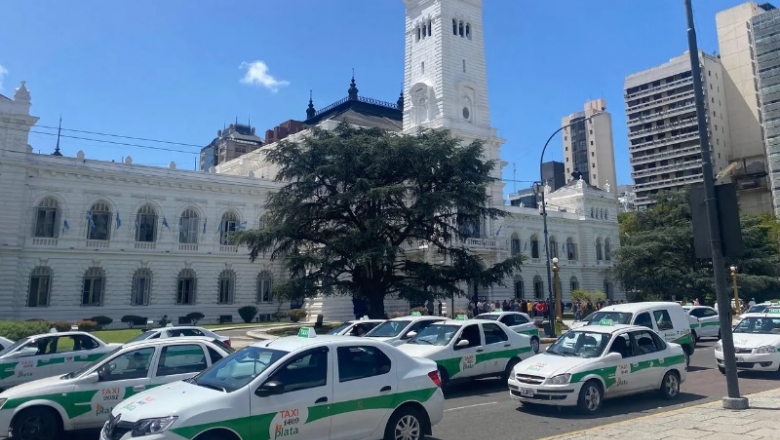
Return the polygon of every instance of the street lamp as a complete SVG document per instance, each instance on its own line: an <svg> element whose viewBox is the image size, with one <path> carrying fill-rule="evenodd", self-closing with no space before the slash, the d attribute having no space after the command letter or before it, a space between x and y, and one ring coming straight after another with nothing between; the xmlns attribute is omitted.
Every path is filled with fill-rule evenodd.
<svg viewBox="0 0 780 440"><path fill-rule="evenodd" d="M740 306L738 290L737 275L737 268L734 264L730 268L730 274L732 278L733 283L734 301L734 309L736 314L740 314Z"/></svg>
<svg viewBox="0 0 780 440"><path fill-rule="evenodd" d="M556 256L552 260L553 265L552 270L554 274L553 282L555 295L555 303L556 320L555 318L556 333L558 324L563 322L562 303L562 298L559 274L559 269L558 264L559 260ZM551 318L552 320L552 313Z"/></svg>

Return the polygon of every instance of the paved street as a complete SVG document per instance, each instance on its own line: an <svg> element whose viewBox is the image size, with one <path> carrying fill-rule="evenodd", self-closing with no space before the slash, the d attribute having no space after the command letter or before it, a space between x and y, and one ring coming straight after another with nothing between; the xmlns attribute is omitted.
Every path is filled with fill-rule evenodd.
<svg viewBox="0 0 780 440"><path fill-rule="evenodd" d="M521 407L508 397L505 384L498 380L484 380L458 386L447 392L445 420L434 428L434 438L440 440L471 440L475 438L510 439L538 439L631 419L654 413L703 403L720 399L725 392L725 379L714 366L713 348L716 340L705 340L699 343L693 357L687 381L683 384L680 399L671 404L651 394L606 401L601 415L590 418L580 416L570 411L551 408L531 411ZM740 386L743 394L758 392L780 387L780 374L767 374L740 373ZM234 345L240 347L252 342L244 338L245 330L221 332L235 338ZM74 440L95 440L98 436L93 432L84 432L70 438Z"/></svg>

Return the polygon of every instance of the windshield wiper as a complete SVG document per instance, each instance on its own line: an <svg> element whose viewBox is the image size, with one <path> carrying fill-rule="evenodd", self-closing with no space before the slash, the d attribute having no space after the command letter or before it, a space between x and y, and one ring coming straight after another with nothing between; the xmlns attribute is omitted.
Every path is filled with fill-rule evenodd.
<svg viewBox="0 0 780 440"><path fill-rule="evenodd" d="M227 393L227 389L226 388L211 384L207 383L195 382L196 385L216 390Z"/></svg>

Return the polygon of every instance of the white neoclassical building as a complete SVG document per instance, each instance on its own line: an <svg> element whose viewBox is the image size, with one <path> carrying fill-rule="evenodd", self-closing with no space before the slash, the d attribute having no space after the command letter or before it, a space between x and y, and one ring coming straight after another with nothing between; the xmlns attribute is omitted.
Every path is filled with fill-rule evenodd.
<svg viewBox="0 0 780 440"><path fill-rule="evenodd" d="M41 318L72 321L98 315L110 316L118 323L122 316L133 315L156 320L165 315L174 320L196 310L206 315L208 323L229 316L238 321L237 308L249 304L258 306L262 316L301 305L274 303L273 284L286 275L279 265L263 259L250 263L245 250L230 245L225 238L230 231L263 226L263 202L276 185L272 180L277 170L264 161L259 149L204 173L179 169L172 162L167 169L134 164L129 157L122 163L91 160L83 151L74 157L34 154L27 135L38 119L30 114L31 96L23 82L11 98L0 95L0 185L5 195L0 217L0 319ZM311 102L304 123L332 130L341 121L413 134L420 128L447 128L466 141L482 139L486 146L486 158L500 161L493 176L501 177L500 148L504 142L490 124L480 0L407 0L405 91L396 104L360 97L354 79L347 97L318 111ZM547 195L550 257L559 257L564 300L577 288L604 291L616 300L625 296L610 279L611 254L618 245L618 202L614 193L587 186L584 182L573 182ZM520 274L484 292L468 288L471 296L496 299L547 297L548 287L542 217L537 209L503 205L504 184L499 181L490 190L491 199L510 213L508 217L480 225L466 244L483 255L487 263L495 263L517 252L529 256ZM350 298L313 298L304 305L313 317L322 312L329 321L352 316ZM390 299L386 310L408 310L408 302ZM468 298L457 298L453 307L464 310ZM287 138L292 141L306 135L306 129Z"/></svg>

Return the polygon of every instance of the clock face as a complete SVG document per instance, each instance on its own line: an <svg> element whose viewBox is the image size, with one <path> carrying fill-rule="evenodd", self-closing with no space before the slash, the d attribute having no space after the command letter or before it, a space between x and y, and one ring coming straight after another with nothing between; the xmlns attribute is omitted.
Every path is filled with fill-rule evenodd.
<svg viewBox="0 0 780 440"><path fill-rule="evenodd" d="M467 107L463 107L462 113L464 118L468 120L470 117L470 112L468 108Z"/></svg>

